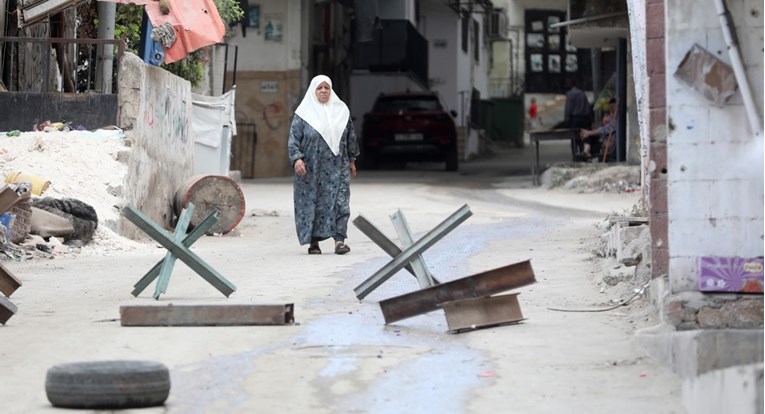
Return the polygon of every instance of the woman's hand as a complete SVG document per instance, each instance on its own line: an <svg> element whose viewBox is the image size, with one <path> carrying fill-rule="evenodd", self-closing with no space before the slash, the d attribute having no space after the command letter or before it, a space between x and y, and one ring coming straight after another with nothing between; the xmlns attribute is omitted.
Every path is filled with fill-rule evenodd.
<svg viewBox="0 0 765 414"><path fill-rule="evenodd" d="M303 160L301 159L297 159L294 164L294 168L295 172L297 175L302 177L306 175L306 168Z"/></svg>
<svg viewBox="0 0 765 414"><path fill-rule="evenodd" d="M350 171L351 177L355 177L357 172L356 166L355 164L355 160L350 160L349 164L350 166Z"/></svg>
<svg viewBox="0 0 765 414"><path fill-rule="evenodd" d="M582 129L579 134L581 139L584 139L592 135L593 135L590 130Z"/></svg>

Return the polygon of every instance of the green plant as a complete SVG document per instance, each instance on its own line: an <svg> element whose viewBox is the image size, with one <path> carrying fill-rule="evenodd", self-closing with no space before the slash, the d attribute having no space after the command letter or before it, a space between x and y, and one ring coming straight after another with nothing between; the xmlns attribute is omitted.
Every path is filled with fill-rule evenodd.
<svg viewBox="0 0 765 414"><path fill-rule="evenodd" d="M115 19L115 38L125 41L126 49L137 54L141 40L140 35L143 16L143 6L132 4L118 4ZM189 81L194 87L198 87L203 80L208 56L206 47L191 53L183 59L169 64L164 63L160 66L178 76ZM244 18L244 13L239 4L239 0L214 0L222 21L230 23L236 22ZM87 14L92 19L93 27L97 28L98 22L97 13L92 12ZM92 0L90 5L91 11L96 9L96 0Z"/></svg>

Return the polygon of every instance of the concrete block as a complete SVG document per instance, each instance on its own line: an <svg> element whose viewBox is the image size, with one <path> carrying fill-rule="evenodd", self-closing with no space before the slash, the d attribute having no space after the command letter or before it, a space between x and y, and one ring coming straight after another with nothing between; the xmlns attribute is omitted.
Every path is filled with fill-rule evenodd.
<svg viewBox="0 0 765 414"><path fill-rule="evenodd" d="M673 97L672 103L667 110L673 121L674 128L671 132L672 140L672 144L696 144L704 142L709 142L708 126L707 106L698 102L696 105L679 104L675 102ZM697 93L689 89L689 93Z"/></svg>
<svg viewBox="0 0 765 414"><path fill-rule="evenodd" d="M709 218L708 210L705 206L709 204L709 199L712 195L712 190L709 181L692 181L671 181L667 183L668 212L670 217L681 217L685 220L705 220ZM672 240L670 236L670 244ZM673 226L672 230L675 230Z"/></svg>
<svg viewBox="0 0 765 414"><path fill-rule="evenodd" d="M695 256L688 256L674 257L674 256L670 258L669 266L670 284L672 294L689 291L694 292L698 290L697 259Z"/></svg>
<svg viewBox="0 0 765 414"><path fill-rule="evenodd" d="M711 371L729 368L740 365L762 363L763 359L763 329L725 329L723 330L690 330L667 333L646 333L642 331L636 334L635 341L639 344L653 357L665 364L682 379L695 377Z"/></svg>
<svg viewBox="0 0 765 414"><path fill-rule="evenodd" d="M708 28L719 27L719 22L717 18L717 14L713 12L715 7L711 4L707 7L701 7L696 3L683 0L666 0L665 5L668 18L667 27L668 35L684 32L697 27L703 27Z"/></svg>
<svg viewBox="0 0 765 414"><path fill-rule="evenodd" d="M689 413L698 414L715 414L724 413L749 414L761 414L763 410L763 363L741 365L708 372L698 376L687 378L681 382L682 402Z"/></svg>
<svg viewBox="0 0 765 414"><path fill-rule="evenodd" d="M744 17L745 15L744 24L751 28L759 28L759 34L762 35L763 21L763 10L764 12L763 2L759 0L745 0L744 3ZM760 54L762 51L760 49Z"/></svg>
<svg viewBox="0 0 765 414"><path fill-rule="evenodd" d="M679 217L681 218L670 219L668 226L668 242L672 249L672 256L670 259L670 272L674 270L673 262L676 257L703 255L703 251L702 247L706 244L712 244L705 238L708 237L704 232L709 222L704 218L694 218L692 219L683 217L681 208L674 211L670 210L670 217ZM689 269L680 269L685 271Z"/></svg>
<svg viewBox="0 0 765 414"><path fill-rule="evenodd" d="M710 198L708 205L709 217L722 218L736 218L749 219L762 218L763 210L762 200L764 196L762 185L758 187L753 185L752 181L741 179L729 179L710 183L710 192L716 196ZM762 166L759 166L760 170L759 174L762 174ZM739 168L747 168L743 164Z"/></svg>

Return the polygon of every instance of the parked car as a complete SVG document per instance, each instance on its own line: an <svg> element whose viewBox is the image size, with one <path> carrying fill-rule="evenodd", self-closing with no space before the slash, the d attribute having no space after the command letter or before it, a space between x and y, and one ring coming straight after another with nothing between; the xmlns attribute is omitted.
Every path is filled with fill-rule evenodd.
<svg viewBox="0 0 765 414"><path fill-rule="evenodd" d="M365 168L377 169L381 160L398 161L428 161L445 162L446 171L458 170L458 160L457 137L454 119L457 115L454 110L447 114L436 92L403 92L378 95L371 111L364 115L362 127L362 160Z"/></svg>

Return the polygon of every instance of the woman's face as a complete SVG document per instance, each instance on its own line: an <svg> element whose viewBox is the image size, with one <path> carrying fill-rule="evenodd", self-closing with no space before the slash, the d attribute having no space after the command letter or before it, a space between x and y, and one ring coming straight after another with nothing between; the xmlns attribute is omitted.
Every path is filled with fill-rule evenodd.
<svg viewBox="0 0 765 414"><path fill-rule="evenodd" d="M316 96L319 102L323 104L327 103L329 99L331 89L327 82L321 82L315 90Z"/></svg>

